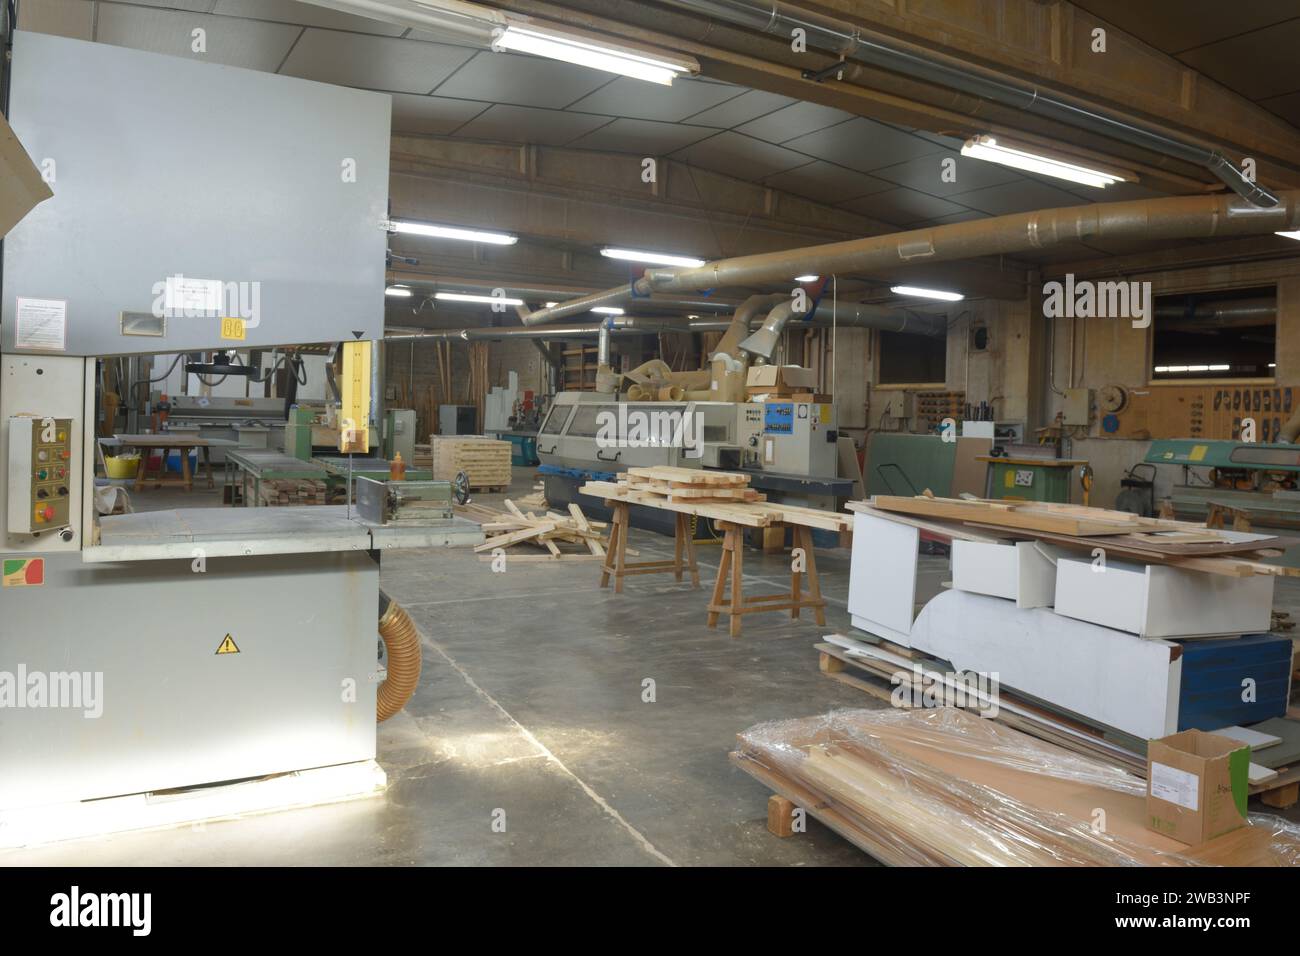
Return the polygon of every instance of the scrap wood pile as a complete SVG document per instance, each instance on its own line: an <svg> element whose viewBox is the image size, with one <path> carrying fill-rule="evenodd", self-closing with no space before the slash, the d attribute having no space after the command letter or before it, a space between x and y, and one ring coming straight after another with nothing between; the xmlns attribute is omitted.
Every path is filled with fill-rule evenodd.
<svg viewBox="0 0 1300 956"><path fill-rule="evenodd" d="M539 515L531 511L524 511L508 498L505 503L507 513L495 513L480 523L487 539L475 548L483 560L491 560L495 551L525 544L545 549L546 554L507 552L510 560L603 560L606 542L601 532L606 523L589 521L577 504L569 504L567 516L551 510ZM560 544L576 545L582 550L565 552Z"/></svg>
<svg viewBox="0 0 1300 956"><path fill-rule="evenodd" d="M794 524L834 531L849 529L849 516L812 508L768 501L765 495L749 487L750 474L700 469L657 466L628 468L615 482L589 480L579 489L581 493L609 500L620 501L729 522L748 527L763 527L783 523Z"/></svg>
<svg viewBox="0 0 1300 956"><path fill-rule="evenodd" d="M1300 827L1269 815L1252 815L1249 825L1192 847L1146 829L1145 782L1101 761L1071 753L997 723L951 707L920 710L843 710L822 716L760 724L739 735L732 761L776 793L787 809L796 805L877 859L891 865L1175 865L1300 865ZM1095 828L1097 809L1105 811L1106 827Z"/></svg>
<svg viewBox="0 0 1300 956"><path fill-rule="evenodd" d="M1296 540L1272 535L1204 528L1193 523L1144 517L1126 512L1057 503L936 497L928 493L913 497L877 495L865 502L852 502L849 509L915 524L940 536L976 539L1034 540L1089 552L1101 547L1109 557L1141 563L1159 563L1196 571L1238 577L1255 575L1300 576L1300 569L1263 563L1263 559L1280 556Z"/></svg>

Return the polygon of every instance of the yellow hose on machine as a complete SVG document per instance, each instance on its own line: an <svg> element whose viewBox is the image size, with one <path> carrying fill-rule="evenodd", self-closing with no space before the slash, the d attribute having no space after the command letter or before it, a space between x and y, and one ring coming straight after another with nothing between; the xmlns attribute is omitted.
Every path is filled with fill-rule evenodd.
<svg viewBox="0 0 1300 956"><path fill-rule="evenodd" d="M412 620L406 611L380 591L381 612L378 628L385 647L387 677L377 690L377 721L383 722L401 710L410 699L418 685L421 672L422 658L419 634Z"/></svg>

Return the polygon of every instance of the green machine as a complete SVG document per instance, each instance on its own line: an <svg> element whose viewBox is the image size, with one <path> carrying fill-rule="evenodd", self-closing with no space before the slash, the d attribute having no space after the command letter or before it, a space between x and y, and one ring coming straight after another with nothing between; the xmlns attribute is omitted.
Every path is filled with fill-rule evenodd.
<svg viewBox="0 0 1300 956"><path fill-rule="evenodd" d="M1060 503L1070 503L1071 480L1076 468L1087 469L1087 460L1025 457L982 456L978 459L988 465L988 483L985 498Z"/></svg>
<svg viewBox="0 0 1300 956"><path fill-rule="evenodd" d="M1280 443L1253 443L1227 440L1163 439L1153 441L1143 462L1153 465L1176 465L1182 467L1182 482L1174 485L1170 496L1177 516L1203 520L1214 505L1248 514L1252 524L1273 527L1300 527L1300 445ZM1207 475L1194 469L1208 469Z"/></svg>
<svg viewBox="0 0 1300 956"><path fill-rule="evenodd" d="M928 489L938 496L951 497L966 492L977 495L985 494L985 465L978 460L990 451L993 439L968 437L946 440L939 435L878 431L871 434L864 466L864 482L867 495L918 495Z"/></svg>

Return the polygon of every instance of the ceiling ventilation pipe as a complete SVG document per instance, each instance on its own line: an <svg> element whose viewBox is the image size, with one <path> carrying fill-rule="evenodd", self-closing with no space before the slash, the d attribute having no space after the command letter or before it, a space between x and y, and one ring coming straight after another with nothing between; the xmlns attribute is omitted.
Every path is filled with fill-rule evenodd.
<svg viewBox="0 0 1300 956"><path fill-rule="evenodd" d="M997 79L986 74L865 38L857 27L762 0L664 0L670 4L748 28L789 38L793 29L804 29L809 45L834 52L849 60L969 93L993 102L1030 112L1172 158L1200 165L1253 205L1268 208L1279 204L1277 195L1246 178L1240 169L1223 153L1053 97L1036 87Z"/></svg>
<svg viewBox="0 0 1300 956"><path fill-rule="evenodd" d="M1256 206L1239 197L1226 195L1189 196L1084 205L1022 213L796 249L725 259L686 269L651 269L632 283L521 316L525 326L536 326L585 311L597 305L625 305L629 300L657 293L684 293L716 288L739 288L789 282L792 275L868 275L910 264L924 264L1043 249L1087 239L1126 239L1142 241L1259 235L1300 228L1300 191L1287 191L1279 195L1279 204L1268 209Z"/></svg>

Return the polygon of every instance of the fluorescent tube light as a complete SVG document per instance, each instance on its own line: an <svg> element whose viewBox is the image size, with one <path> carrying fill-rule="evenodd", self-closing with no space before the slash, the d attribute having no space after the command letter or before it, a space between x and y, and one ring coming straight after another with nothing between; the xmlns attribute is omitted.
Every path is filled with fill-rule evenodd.
<svg viewBox="0 0 1300 956"><path fill-rule="evenodd" d="M495 39L494 47L545 57L663 85L670 85L677 75L691 73L691 67L683 61L674 61L665 57L651 56L630 49L595 42L559 33L544 32L531 27L511 25Z"/></svg>
<svg viewBox="0 0 1300 956"><path fill-rule="evenodd" d="M900 285L891 287L891 292L898 295L938 299L946 301L960 301L964 299L964 294L947 291Z"/></svg>
<svg viewBox="0 0 1300 956"><path fill-rule="evenodd" d="M408 288L396 286L390 286L385 289L385 295L391 297L411 297L412 291Z"/></svg>
<svg viewBox="0 0 1300 956"><path fill-rule="evenodd" d="M513 245L518 241L518 237L513 235L437 224L400 220L393 220L388 224L393 232L499 245Z"/></svg>
<svg viewBox="0 0 1300 956"><path fill-rule="evenodd" d="M818 281L821 276L813 275L805 275L801 276L795 277L795 281L801 283L808 283Z"/></svg>
<svg viewBox="0 0 1300 956"><path fill-rule="evenodd" d="M1295 240L1300 240L1300 230L1294 230L1292 231L1279 231L1275 233L1276 235Z"/></svg>
<svg viewBox="0 0 1300 956"><path fill-rule="evenodd" d="M999 144L995 138L990 136L978 136L967 140L960 151L962 155L1099 188L1125 181L1124 177L1045 156Z"/></svg>
<svg viewBox="0 0 1300 956"><path fill-rule="evenodd" d="M1208 371L1228 371L1231 369L1231 365L1227 364L1212 364L1208 366Z"/></svg>
<svg viewBox="0 0 1300 956"><path fill-rule="evenodd" d="M595 307L590 310L591 312L612 315L624 315L624 309L617 307Z"/></svg>
<svg viewBox="0 0 1300 956"><path fill-rule="evenodd" d="M471 303L496 304L515 306L524 304L522 299L485 295L439 291L435 294L435 298L440 300Z"/></svg>
<svg viewBox="0 0 1300 956"><path fill-rule="evenodd" d="M602 256L610 258L639 262L655 265L678 266L693 268L703 266L706 261L690 257L653 252L606 247L600 250Z"/></svg>

